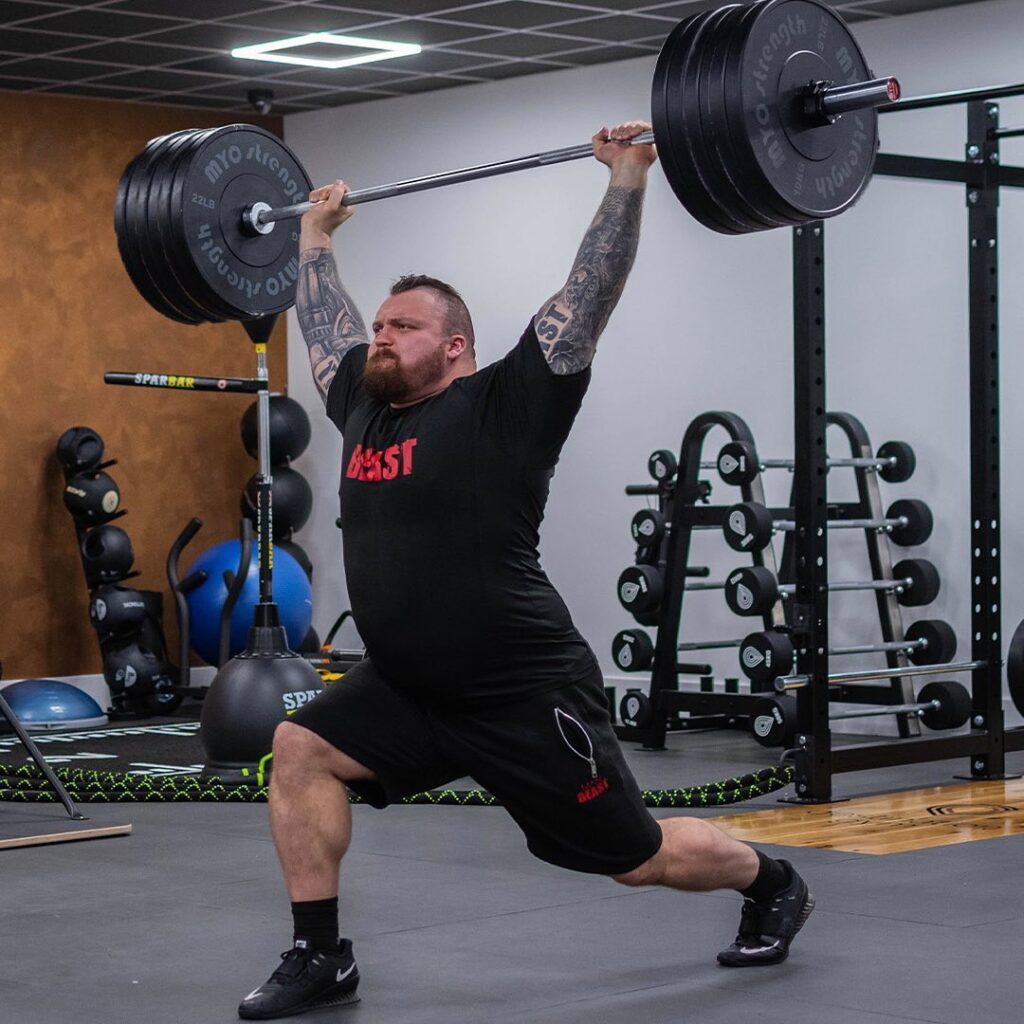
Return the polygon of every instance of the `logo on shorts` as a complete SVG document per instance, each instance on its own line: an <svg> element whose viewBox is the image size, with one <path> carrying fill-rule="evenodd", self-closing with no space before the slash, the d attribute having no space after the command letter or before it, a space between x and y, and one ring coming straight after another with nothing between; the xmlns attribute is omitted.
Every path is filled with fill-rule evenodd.
<svg viewBox="0 0 1024 1024"><path fill-rule="evenodd" d="M588 780L581 788L576 797L578 804L584 804L598 797L604 793L610 788L610 784L607 778L602 777L600 778Z"/></svg>
<svg viewBox="0 0 1024 1024"><path fill-rule="evenodd" d="M608 778L598 776L593 743L587 730L577 719L560 708L555 708L555 721L562 738L568 747L575 755L588 763L591 776L582 786L576 796L577 802L582 805L600 796L611 787Z"/></svg>

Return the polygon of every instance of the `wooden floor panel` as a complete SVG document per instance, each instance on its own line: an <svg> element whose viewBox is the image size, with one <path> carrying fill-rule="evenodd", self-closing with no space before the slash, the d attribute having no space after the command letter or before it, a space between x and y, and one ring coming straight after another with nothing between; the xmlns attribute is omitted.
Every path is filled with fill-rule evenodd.
<svg viewBox="0 0 1024 1024"><path fill-rule="evenodd" d="M796 806L719 817L714 820L725 832L743 841L818 848L870 854L896 853L1024 833L1024 780L970 782L854 799L846 802L821 805Z"/></svg>

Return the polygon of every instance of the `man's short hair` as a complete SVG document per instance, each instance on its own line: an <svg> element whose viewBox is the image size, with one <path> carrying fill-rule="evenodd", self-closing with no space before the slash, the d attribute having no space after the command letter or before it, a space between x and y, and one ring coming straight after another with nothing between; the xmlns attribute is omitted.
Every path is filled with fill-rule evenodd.
<svg viewBox="0 0 1024 1024"><path fill-rule="evenodd" d="M465 336L470 351L475 351L475 336L472 322L467 306L458 291L450 285L436 278L425 275L408 274L401 277L392 285L390 292L392 296L419 288L427 289L435 294L444 306L444 328L447 334L459 334Z"/></svg>

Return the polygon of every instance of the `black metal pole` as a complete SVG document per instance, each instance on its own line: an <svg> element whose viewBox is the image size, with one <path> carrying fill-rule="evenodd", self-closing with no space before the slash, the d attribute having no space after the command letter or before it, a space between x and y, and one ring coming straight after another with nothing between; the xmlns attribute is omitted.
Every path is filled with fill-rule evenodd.
<svg viewBox="0 0 1024 1024"><path fill-rule="evenodd" d="M824 227L820 221L794 228L793 242L794 362L794 507L796 527L794 533L795 588L789 616L797 655L796 671L811 678L811 685L797 692L797 725L798 729L795 784L797 801L825 802L831 800L831 735L829 722L828 587L825 336L824 265Z"/></svg>
<svg viewBox="0 0 1024 1024"><path fill-rule="evenodd" d="M971 755L970 774L974 778L1002 776L1006 767L1003 732L1001 652L1000 461L998 367L999 342L998 323L998 178L987 170L998 168L999 141L990 130L998 128L999 106L992 101L971 102L967 110L967 158L987 171L982 186L967 186L970 353L971 551L972 659L987 663L972 673L973 726L988 731L989 745L988 753Z"/></svg>

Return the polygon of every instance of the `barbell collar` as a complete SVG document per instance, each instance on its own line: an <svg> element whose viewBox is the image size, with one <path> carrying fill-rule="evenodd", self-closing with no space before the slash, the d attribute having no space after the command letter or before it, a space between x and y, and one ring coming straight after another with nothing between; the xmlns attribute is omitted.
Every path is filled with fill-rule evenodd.
<svg viewBox="0 0 1024 1024"><path fill-rule="evenodd" d="M483 178L585 158L594 155L591 142L507 160L489 163L405 180L389 184L351 191L345 195L341 205L351 206ZM274 209L246 211L242 219L254 230L264 233L263 228L276 221L298 217L319 204L308 201ZM646 144L655 142L653 132L646 132L629 141L633 144Z"/></svg>
<svg viewBox="0 0 1024 1024"><path fill-rule="evenodd" d="M906 677L939 674L949 674L973 671L988 667L988 662L983 660L926 666L913 666L897 668L886 668L831 674L826 678L829 685L857 682L896 677ZM812 678L805 674L778 676L773 682L774 689L779 693L811 686Z"/></svg>
<svg viewBox="0 0 1024 1024"><path fill-rule="evenodd" d="M886 77L849 85L820 88L820 83L812 89L808 99L809 107L808 113L812 116L817 115L828 123L844 113L862 109L879 107L896 101L900 98L901 90L898 80L893 77Z"/></svg>

